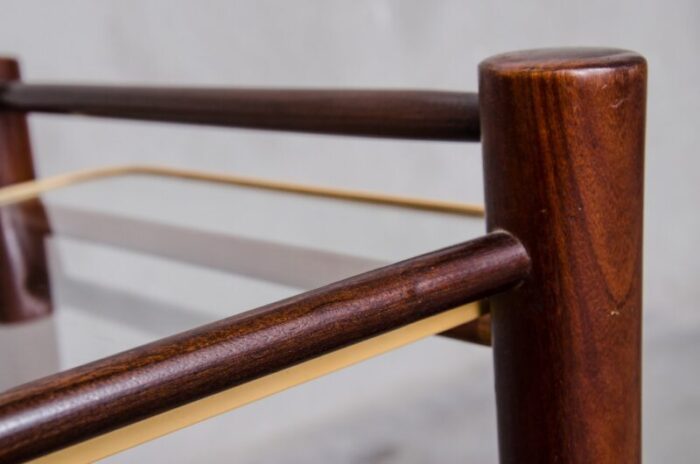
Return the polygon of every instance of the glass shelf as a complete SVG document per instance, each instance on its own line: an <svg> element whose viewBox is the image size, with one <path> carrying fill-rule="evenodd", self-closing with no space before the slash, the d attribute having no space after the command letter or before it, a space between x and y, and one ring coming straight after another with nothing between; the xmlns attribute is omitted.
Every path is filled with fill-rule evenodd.
<svg viewBox="0 0 700 464"><path fill-rule="evenodd" d="M483 235L484 219L478 218L184 180L139 175L114 177L82 183L44 193L40 198L48 217L48 225L32 214L27 202L2 207L2 214L24 219L24 224L44 238L55 310L50 317L0 326L0 391L244 311L381 266ZM456 385L450 380L464 375L465 370L476 369L487 377L476 390L487 423L494 423L490 375L490 351L435 336L431 338L170 435L107 459L116 462L139 462L165 459L169 462L193 462L199 458L245 461L245 456L274 459L274 452L263 444L290 438L304 430L319 434L318 422L330 421L332 427L346 427L340 417L350 411L367 412L405 388L403 395L424 402L427 385L450 390ZM210 437L211 449L188 446L204 434ZM495 434L489 432L495 456ZM237 430L233 439L227 430Z"/></svg>

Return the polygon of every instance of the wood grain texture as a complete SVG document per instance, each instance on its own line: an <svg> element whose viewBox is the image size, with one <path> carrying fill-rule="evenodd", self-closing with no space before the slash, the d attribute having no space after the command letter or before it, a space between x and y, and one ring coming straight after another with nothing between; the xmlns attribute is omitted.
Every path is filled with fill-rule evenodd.
<svg viewBox="0 0 700 464"><path fill-rule="evenodd" d="M74 113L86 115L145 120L201 124L245 128L346 135L414 139L479 141L478 99L475 93L399 90L339 90L172 88L62 85L38 85L11 83L0 87L0 109L57 113Z"/></svg>
<svg viewBox="0 0 700 464"><path fill-rule="evenodd" d="M49 314L52 307L43 232L37 232L27 228L22 219L25 214L43 218L43 222L48 224L43 207L39 200L25 202L17 208L8 209L0 208L0 322L17 322L31 319ZM35 176L26 117L22 114L0 110L0 188L20 182L33 180ZM14 59L0 58L0 82L14 81L20 78L18 63Z"/></svg>
<svg viewBox="0 0 700 464"><path fill-rule="evenodd" d="M498 232L468 242L404 261L168 338L16 388L0 395L0 462L11 462L39 456L288 367L508 288L522 280L529 270L529 259L522 245L508 233Z"/></svg>
<svg viewBox="0 0 700 464"><path fill-rule="evenodd" d="M32 460L32 464L68 464L91 463L138 445L235 409L336 371L367 360L373 357L415 342L421 339L478 318L481 313L478 303L470 303L437 314L410 324L331 352L221 392L167 411L140 421ZM231 461L238 462L234 452L226 455Z"/></svg>
<svg viewBox="0 0 700 464"><path fill-rule="evenodd" d="M521 286L490 299L493 334L501 463L636 463L640 462L641 333L643 165L646 87L646 60L628 51L601 49L554 49L505 54L486 60L480 66L480 100L488 230L507 230L522 240L533 260L532 272Z"/></svg>

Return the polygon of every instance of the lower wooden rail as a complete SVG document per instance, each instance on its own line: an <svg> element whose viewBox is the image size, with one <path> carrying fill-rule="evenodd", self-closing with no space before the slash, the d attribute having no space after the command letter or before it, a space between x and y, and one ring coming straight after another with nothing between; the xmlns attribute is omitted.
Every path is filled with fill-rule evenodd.
<svg viewBox="0 0 700 464"><path fill-rule="evenodd" d="M483 237L382 268L312 291L21 386L0 395L0 463L35 458L113 431L275 373L435 316L480 298L508 289L522 280L529 273L530 259L520 242L506 232L495 232ZM471 319L463 316L416 333L411 338L451 328ZM132 446L135 442L126 440L122 448ZM229 407L213 409L216 414ZM281 388L300 382L286 382ZM471 310L473 320L479 312ZM334 369L323 368L320 373Z"/></svg>
<svg viewBox="0 0 700 464"><path fill-rule="evenodd" d="M453 331L484 319L481 304L471 303L438 314L406 326L312 359L280 371L151 417L49 454L32 461L36 463L55 464L70 464L92 462L165 435L288 389L417 341L440 333L454 327Z"/></svg>

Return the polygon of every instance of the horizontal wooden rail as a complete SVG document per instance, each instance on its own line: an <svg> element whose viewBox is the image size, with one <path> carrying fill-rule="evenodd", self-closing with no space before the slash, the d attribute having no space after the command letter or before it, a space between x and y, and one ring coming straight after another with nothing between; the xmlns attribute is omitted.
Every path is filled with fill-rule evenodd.
<svg viewBox="0 0 700 464"><path fill-rule="evenodd" d="M515 238L505 232L495 232L486 236L385 267L211 324L21 386L0 395L0 462L22 460L40 456L290 367L303 362L438 314L449 309L509 288L522 280L529 271L530 261L526 251Z"/></svg>
<svg viewBox="0 0 700 464"><path fill-rule="evenodd" d="M312 133L412 139L464 141L478 141L480 136L477 94L473 93L403 90L337 90L184 88L68 85L43 85L8 82L0 86L0 109L28 112L68 113L119 118Z"/></svg>
<svg viewBox="0 0 700 464"><path fill-rule="evenodd" d="M328 353L274 373L152 416L129 425L61 449L30 461L34 464L74 464L91 463L187 427L337 371L351 366L454 327L468 325L483 317L482 309L478 302L460 306L368 339Z"/></svg>

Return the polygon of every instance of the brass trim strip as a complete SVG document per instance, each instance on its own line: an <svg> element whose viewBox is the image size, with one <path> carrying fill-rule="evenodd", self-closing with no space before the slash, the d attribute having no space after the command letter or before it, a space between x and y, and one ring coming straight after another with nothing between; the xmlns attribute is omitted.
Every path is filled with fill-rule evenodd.
<svg viewBox="0 0 700 464"><path fill-rule="evenodd" d="M112 177L130 175L144 175L179 178L191 180L211 182L250 188L350 201L391 206L403 208L475 217L484 217L484 208L479 205L439 200L397 196L386 194L308 185L227 174L211 173L160 166L126 165L83 170L15 184L0 189L0 207L34 198L45 192L89 181Z"/></svg>
<svg viewBox="0 0 700 464"><path fill-rule="evenodd" d="M479 303L471 303L441 313L400 328L244 384L168 411L144 420L55 452L32 461L36 463L76 463L93 462L154 439L282 391L427 337L475 320L483 314Z"/></svg>

